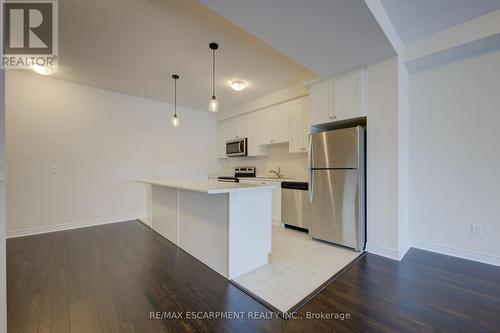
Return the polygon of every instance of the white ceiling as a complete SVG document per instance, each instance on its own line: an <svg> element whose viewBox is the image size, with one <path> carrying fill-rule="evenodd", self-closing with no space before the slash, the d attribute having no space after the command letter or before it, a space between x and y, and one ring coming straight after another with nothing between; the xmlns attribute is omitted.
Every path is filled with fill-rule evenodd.
<svg viewBox="0 0 500 333"><path fill-rule="evenodd" d="M395 55L394 51L382 30L363 0L206 0L200 0L201 2L275 48L286 54L311 70L325 77L331 76L364 65L380 61Z"/></svg>
<svg viewBox="0 0 500 333"><path fill-rule="evenodd" d="M381 0L382 3L391 21L403 42L407 43L446 29L496 10L500 10L500 0Z"/></svg>
<svg viewBox="0 0 500 333"><path fill-rule="evenodd" d="M243 103L316 76L301 65L238 27L194 0L59 0L59 38L60 70L53 76L64 80L166 102L173 102L173 83L170 75L176 73L181 76L178 82L178 104L207 111L211 95L211 51L208 47L209 42L216 41L220 43L220 49L217 53L217 95L222 109ZM226 84L232 79L242 79L250 84L244 92L234 92Z"/></svg>

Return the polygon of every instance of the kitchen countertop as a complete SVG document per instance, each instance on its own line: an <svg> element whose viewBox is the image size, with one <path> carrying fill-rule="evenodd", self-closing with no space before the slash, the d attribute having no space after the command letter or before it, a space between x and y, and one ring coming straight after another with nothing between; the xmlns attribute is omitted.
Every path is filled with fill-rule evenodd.
<svg viewBox="0 0 500 333"><path fill-rule="evenodd" d="M290 177L278 178L266 175L258 175L255 177L238 177L239 179L246 180L266 181L287 182L308 182L308 180L306 176L302 177ZM225 177L234 177L234 173L233 175L208 175L208 178L215 178L224 176Z"/></svg>
<svg viewBox="0 0 500 333"><path fill-rule="evenodd" d="M295 178L291 177L279 178L268 177L262 176L257 176L255 177L239 177L240 179L247 180L253 180L260 181L258 180L267 181L286 182L307 182L307 179L303 178Z"/></svg>
<svg viewBox="0 0 500 333"><path fill-rule="evenodd" d="M211 194L228 193L245 191L269 189L273 189L273 186L246 184L222 182L199 181L185 180L157 179L138 179L137 182L158 186L161 186L191 191Z"/></svg>

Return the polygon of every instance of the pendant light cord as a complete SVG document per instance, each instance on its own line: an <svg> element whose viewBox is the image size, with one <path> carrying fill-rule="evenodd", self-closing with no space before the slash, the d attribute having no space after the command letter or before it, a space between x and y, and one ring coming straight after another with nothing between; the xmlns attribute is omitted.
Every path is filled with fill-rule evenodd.
<svg viewBox="0 0 500 333"><path fill-rule="evenodd" d="M177 79L174 79L174 116L177 116L176 111L176 85Z"/></svg>
<svg viewBox="0 0 500 333"><path fill-rule="evenodd" d="M212 81L213 87L213 94L212 96L214 99L215 95L215 49L211 50L213 51L213 83Z"/></svg>

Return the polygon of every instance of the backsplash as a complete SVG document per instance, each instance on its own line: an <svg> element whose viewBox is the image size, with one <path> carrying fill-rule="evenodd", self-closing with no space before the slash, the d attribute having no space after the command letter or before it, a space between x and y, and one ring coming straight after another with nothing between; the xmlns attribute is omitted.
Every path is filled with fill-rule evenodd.
<svg viewBox="0 0 500 333"><path fill-rule="evenodd" d="M257 175L267 175L269 170L276 170L280 165L283 176L290 177L305 178L307 175L308 161L308 157L306 153L289 153L288 143L285 143L268 146L268 156L250 157L234 157L226 159L221 159L220 161L224 174L231 175L234 171L234 167L241 166L255 166L256 168Z"/></svg>

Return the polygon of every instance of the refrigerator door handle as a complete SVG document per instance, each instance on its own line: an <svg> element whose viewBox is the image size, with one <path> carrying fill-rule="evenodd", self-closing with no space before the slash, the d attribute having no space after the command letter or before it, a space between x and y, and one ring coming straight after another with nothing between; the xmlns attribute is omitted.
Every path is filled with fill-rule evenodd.
<svg viewBox="0 0 500 333"><path fill-rule="evenodd" d="M308 184L308 191L309 201L312 205L313 197L314 178L313 171L313 152L312 137L310 133L309 138L309 146L308 163L309 167Z"/></svg>

